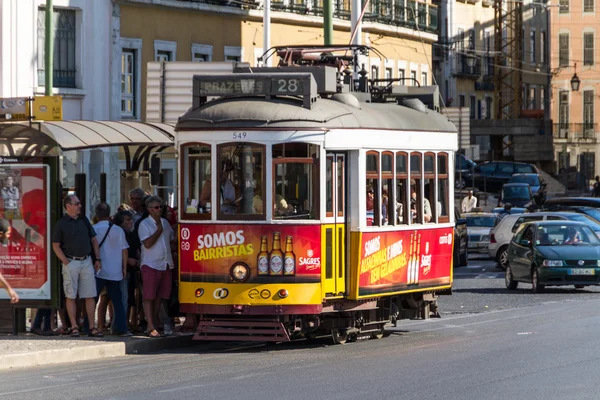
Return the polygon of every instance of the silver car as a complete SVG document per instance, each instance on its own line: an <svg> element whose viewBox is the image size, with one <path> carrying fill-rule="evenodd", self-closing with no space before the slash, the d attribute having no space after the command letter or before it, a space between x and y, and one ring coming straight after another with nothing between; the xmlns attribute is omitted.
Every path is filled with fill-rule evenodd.
<svg viewBox="0 0 600 400"><path fill-rule="evenodd" d="M475 212L464 213L462 217L466 218L467 226L467 230L469 238L468 243L469 252L474 252L487 254L490 241L490 230L497 224L500 219L497 214L493 213Z"/></svg>

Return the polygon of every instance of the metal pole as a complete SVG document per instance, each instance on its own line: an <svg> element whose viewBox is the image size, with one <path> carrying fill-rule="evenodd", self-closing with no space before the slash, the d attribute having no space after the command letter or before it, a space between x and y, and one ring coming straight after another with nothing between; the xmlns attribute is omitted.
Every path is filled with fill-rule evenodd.
<svg viewBox="0 0 600 400"><path fill-rule="evenodd" d="M54 42L53 33L53 0L46 0L45 29L45 92L45 96L52 96L53 88L53 40Z"/></svg>
<svg viewBox="0 0 600 400"><path fill-rule="evenodd" d="M362 28L362 24L361 13L362 9L361 0L352 0L351 7L351 31L352 33L351 44L357 45L361 45Z"/></svg>
<svg viewBox="0 0 600 400"><path fill-rule="evenodd" d="M324 30L324 44L329 45L333 44L332 39L333 41L333 0L323 0L323 8Z"/></svg>
<svg viewBox="0 0 600 400"><path fill-rule="evenodd" d="M264 0L264 9L263 22L264 28L263 33L264 31L263 40L263 54L271 47L270 42L271 15L270 17L271 0ZM266 61L266 66L271 66L271 61L272 57L269 57Z"/></svg>

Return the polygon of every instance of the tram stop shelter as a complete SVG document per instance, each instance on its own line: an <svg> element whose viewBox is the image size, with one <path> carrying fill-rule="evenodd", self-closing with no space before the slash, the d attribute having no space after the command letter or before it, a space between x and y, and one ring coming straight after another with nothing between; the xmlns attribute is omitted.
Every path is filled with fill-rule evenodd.
<svg viewBox="0 0 600 400"><path fill-rule="evenodd" d="M37 121L33 122L0 122L0 217L8 220L11 226L11 238L0 259L0 270L19 295L20 301L16 307L10 307L6 291L0 291L0 331L9 331L11 325L14 333L25 331L25 308L57 307L60 300L57 260L52 253L50 236L56 220L62 216L62 198L67 192L76 193L84 205L99 201L106 201L107 185L120 185L121 192L127 188L122 181L130 181L130 186L137 186L143 174L147 179L152 168L160 168L160 159L162 155L174 157L174 126L163 123L149 123L130 121ZM77 158L87 150L97 150L104 164L93 173L100 176L92 184L89 157L82 159L74 173L73 185L63 185L67 172L63 170L63 155L73 150ZM105 156L103 150L112 157Z"/></svg>

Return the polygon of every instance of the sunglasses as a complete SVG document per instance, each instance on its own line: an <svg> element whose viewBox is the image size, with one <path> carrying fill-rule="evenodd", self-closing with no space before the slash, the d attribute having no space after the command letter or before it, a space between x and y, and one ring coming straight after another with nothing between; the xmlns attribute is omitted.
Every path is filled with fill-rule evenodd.
<svg viewBox="0 0 600 400"><path fill-rule="evenodd" d="M150 209L160 209L163 207L159 206L156 206L152 207L147 207Z"/></svg>

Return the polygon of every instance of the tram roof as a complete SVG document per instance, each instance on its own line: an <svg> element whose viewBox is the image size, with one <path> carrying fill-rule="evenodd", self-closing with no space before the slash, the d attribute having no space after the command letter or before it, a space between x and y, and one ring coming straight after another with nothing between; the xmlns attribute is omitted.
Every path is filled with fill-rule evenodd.
<svg viewBox="0 0 600 400"><path fill-rule="evenodd" d="M302 106L302 100L291 97L281 97L272 99L244 97L218 99L206 103L195 109L191 109L179 118L175 130L198 130L232 128L296 128L313 129L317 128L336 129L374 129L418 131L457 132L453 123L445 116L429 109L424 112L390 102L386 103L372 103L360 102L360 109L339 101L321 97L308 109Z"/></svg>

